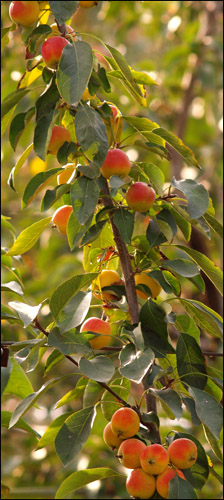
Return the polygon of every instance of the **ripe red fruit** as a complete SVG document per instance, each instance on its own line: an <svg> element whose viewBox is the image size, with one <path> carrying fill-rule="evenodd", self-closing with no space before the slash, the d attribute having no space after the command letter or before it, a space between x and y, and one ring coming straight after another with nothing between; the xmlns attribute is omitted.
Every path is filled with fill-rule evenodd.
<svg viewBox="0 0 224 500"><path fill-rule="evenodd" d="M133 184L132 184L130 188L128 190L126 194L126 200L130 208L138 212L144 212L148 210L153 204L155 200L155 193L154 189L147 185L146 183L142 182L137 182Z"/></svg>
<svg viewBox="0 0 224 500"><path fill-rule="evenodd" d="M193 441L187 438L181 438L173 441L170 445L168 449L169 457L170 461L177 467L181 469L185 469L189 468L196 462L197 458L197 447Z"/></svg>
<svg viewBox="0 0 224 500"><path fill-rule="evenodd" d="M52 69L56 69L60 60L64 47L69 43L66 39L60 36L53 36L49 38L43 43L41 50L41 54L45 63L46 63L47 67L51 68Z"/></svg>
<svg viewBox="0 0 224 500"><path fill-rule="evenodd" d="M146 447L142 450L140 457L140 464L144 471L150 474L156 475L161 473L167 468L169 461L169 456L167 451L162 445L158 444L153 444Z"/></svg>
<svg viewBox="0 0 224 500"><path fill-rule="evenodd" d="M66 234L66 230L68 219L72 211L72 206L70 205L65 205L63 206L58 208L54 213L52 217L52 221L57 227L57 228L62 234Z"/></svg>
<svg viewBox="0 0 224 500"><path fill-rule="evenodd" d="M24 27L28 27L37 22L39 15L40 11L39 4L37 1L12 1L10 4L9 9L9 13L10 17L15 23L19 24Z"/></svg>
<svg viewBox="0 0 224 500"><path fill-rule="evenodd" d="M104 321L99 318L95 317L91 317L86 320L81 327L80 332L88 331L100 334L99 336L94 337L89 340L89 342L92 348L97 349L107 346L110 341L110 336L112 335L112 331L110 323Z"/></svg>
<svg viewBox="0 0 224 500"><path fill-rule="evenodd" d="M70 142L71 140L71 136L69 131L65 127L54 125L53 127L51 136L50 141L48 147L48 153L55 155L56 155L61 146L67 141Z"/></svg>
<svg viewBox="0 0 224 500"><path fill-rule="evenodd" d="M127 407L122 407L115 412L112 417L111 422L111 427L114 434L121 438L125 439L134 436L138 432L140 424L140 420L138 415L134 409Z"/></svg>
<svg viewBox="0 0 224 500"><path fill-rule="evenodd" d="M127 468L133 469L140 468L141 466L140 461L140 457L141 453L146 447L146 445L140 440L135 438L131 438L123 441L120 445L118 450L117 457L123 466Z"/></svg>
<svg viewBox="0 0 224 500"><path fill-rule="evenodd" d="M173 467L168 466L162 473L157 476L156 481L156 487L157 491L162 497L167 498L168 498L169 488L169 481L176 475L177 475L183 479L185 479L185 477L181 471L177 469L171 468Z"/></svg>
<svg viewBox="0 0 224 500"><path fill-rule="evenodd" d="M140 499L148 499L154 494L155 490L156 481L154 476L148 474L140 468L135 468L137 469L132 470L129 475L126 482L126 488L129 495L136 497Z"/></svg>
<svg viewBox="0 0 224 500"><path fill-rule="evenodd" d="M104 177L108 179L109 178L113 175L122 176L120 177L126 176L130 172L131 166L130 160L125 152L117 148L118 149L112 149L108 151L106 158L101 168L101 172Z"/></svg>

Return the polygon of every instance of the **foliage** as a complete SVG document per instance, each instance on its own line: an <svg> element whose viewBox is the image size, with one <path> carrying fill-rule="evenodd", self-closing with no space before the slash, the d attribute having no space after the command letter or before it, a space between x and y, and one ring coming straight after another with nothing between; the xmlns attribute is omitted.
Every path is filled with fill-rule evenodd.
<svg viewBox="0 0 224 500"><path fill-rule="evenodd" d="M188 437L195 442L198 452L197 462L185 473L186 483L176 477L169 489L174 498L200 498L213 474L216 494L220 496L221 428L222 375L219 362L206 358L207 351L219 350L222 336L222 317L204 298L208 281L222 294L222 272L218 265L219 254L207 255L190 246L192 232L196 230L206 241L216 243L222 232L219 201L215 195L214 206L203 178L206 174L205 145L212 141L211 127L203 118L195 139L195 116L190 118L185 141L176 134L170 106L180 92L178 84L189 69L190 59L203 57L202 46L195 38L199 28L198 10L206 7L180 7L185 31L181 45L172 45L159 62L166 74L160 85L152 75L154 56L147 60L145 48L140 62L132 61L130 54L123 56L122 33L126 42L133 29L143 23L143 42L145 46L144 20L150 17L149 5L153 10L152 36L160 43L161 15L174 20L178 2L123 2L120 15L121 26L113 43L106 43L108 29L117 17L118 2L102 2L88 12L82 12L78 2L41 2L41 15L36 27L23 28L3 22L2 36L5 61L21 74L16 90L11 82L3 87L2 120L4 155L10 161L2 180L7 184L2 217L3 237L2 258L4 296L2 310L3 342L2 365L3 425L10 437L19 428L29 453L35 460L35 452L48 459L38 473L35 485L50 484L49 498L84 498L90 491L85 486L99 480L99 499L111 494L125 497L123 470L102 442L103 428L120 405L132 406L141 414L141 423L138 438L152 442L168 442L179 437ZM40 56L41 45L53 29L51 25L56 21L60 36L65 36L69 42L64 49L57 70L48 69ZM147 212L139 214L130 209L126 201L126 191L137 180L151 185L156 193L155 203ZM100 172L109 148L120 148L129 154L132 166L128 177L113 176L106 180ZM92 349L89 341L96 332L80 333L84 319L93 316L109 321L112 327L110 345L100 350ZM51 227L52 212L62 205L73 205L64 237ZM54 124L66 127L72 137L59 148L56 156L48 154L48 145ZM161 288L161 292L155 300L151 289L145 285L135 287L134 274L150 270L150 275ZM96 291L98 277L103 269L116 270L123 280ZM22 438L17 453L10 447L17 478L29 465L29 458L21 464ZM97 11L105 22L102 39L85 21ZM57 175L72 162L75 172L65 184L57 185ZM33 414L45 408L47 423L44 430L33 423ZM3 483L2 494L17 499L16 492L9 495L8 486L15 487L6 470L7 486ZM110 105L125 106L115 122ZM212 91L204 74L207 85L206 105L210 106ZM185 163L180 174L175 167L175 158ZM30 479L27 471L19 486L23 488ZM39 170L32 170L33 158L39 159ZM5 18L9 2L4 2L2 14ZM82 96L87 87L90 97L87 102ZM136 291L144 292L149 298L138 298ZM24 73L24 46L26 51L27 66ZM216 73L215 59L211 57L210 63ZM109 292L115 294L116 301L108 299ZM76 37L65 27L71 24ZM31 487L28 498L36 498ZM88 464L80 465L86 455ZM209 67L206 60L202 73ZM206 498L214 498L207 490ZM185 421L190 431L185 433Z"/></svg>

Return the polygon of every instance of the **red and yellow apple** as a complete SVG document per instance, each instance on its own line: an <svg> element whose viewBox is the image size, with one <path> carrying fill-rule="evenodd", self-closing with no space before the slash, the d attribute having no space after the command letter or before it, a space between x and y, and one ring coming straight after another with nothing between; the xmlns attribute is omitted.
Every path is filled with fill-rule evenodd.
<svg viewBox="0 0 224 500"><path fill-rule="evenodd" d="M87 331L96 333L100 334L100 335L90 339L89 342L92 348L97 349L99 349L108 345L110 341L110 336L112 335L112 331L110 323L107 322L96 317L91 317L86 320L81 327L80 332L87 332Z"/></svg>
<svg viewBox="0 0 224 500"><path fill-rule="evenodd" d="M70 43L64 37L60 36L50 36L52 37L46 39L41 48L41 54L46 66L52 69L56 69L60 60L64 47Z"/></svg>
<svg viewBox="0 0 224 500"><path fill-rule="evenodd" d="M127 407L122 407L117 410L113 415L111 421L111 428L115 435L123 439L135 436L134 435L138 432L140 424L140 420L138 415L136 411L131 408Z"/></svg>
<svg viewBox="0 0 224 500"><path fill-rule="evenodd" d="M138 285L144 284L151 289L152 297L154 300L158 296L162 289L158 282L149 276L148 275L147 273L150 273L150 269L140 273L135 274L134 278L135 280L135 284ZM144 299L147 299L150 295L145 292L136 289L137 296Z"/></svg>
<svg viewBox="0 0 224 500"><path fill-rule="evenodd" d="M10 4L9 9L9 13L10 17L15 23L19 24L24 27L28 27L37 22L39 15L40 11L39 4L37 1L12 1Z"/></svg>
<svg viewBox="0 0 224 500"><path fill-rule="evenodd" d="M152 444L145 447L142 451L140 457L140 465L144 471L150 474L156 475L161 473L167 468L169 461L169 455L166 449L162 445L158 444Z"/></svg>
<svg viewBox="0 0 224 500"><path fill-rule="evenodd" d="M72 211L73 210L71 205L65 205L63 206L58 208L54 213L52 217L52 222L62 234L66 234L66 230L68 219Z"/></svg>
<svg viewBox="0 0 224 500"><path fill-rule="evenodd" d="M48 147L48 153L51 154L56 155L61 146L67 141L70 142L71 140L71 136L69 130L62 126L54 125L53 127L51 136Z"/></svg>
<svg viewBox="0 0 224 500"><path fill-rule="evenodd" d="M143 451L146 447L145 443L144 443L140 440L135 438L131 438L123 441L120 445L118 450L117 457L123 466L127 468L134 469L139 468L141 467L140 460L140 456Z"/></svg>
<svg viewBox="0 0 224 500"><path fill-rule="evenodd" d="M57 184L59 185L67 183L70 178L72 175L76 166L76 164L75 164L70 163L66 165L63 170L57 177Z"/></svg>
<svg viewBox="0 0 224 500"><path fill-rule="evenodd" d="M119 300L119 298L115 293L111 292L112 293L106 291L101 293L102 288L113 285L118 284L123 284L123 280L122 280L117 272L113 270L106 269L101 271L101 272L97 278L92 284L92 288L94 292L94 294L98 299L101 295L102 299L106 301L110 301Z"/></svg>
<svg viewBox="0 0 224 500"><path fill-rule="evenodd" d="M110 422L105 426L103 434L103 438L106 444L113 450L119 447L122 442L122 438L117 437L113 432L111 426L111 422Z"/></svg>
<svg viewBox="0 0 224 500"><path fill-rule="evenodd" d="M180 470L172 468L171 466L168 466L162 473L157 476L156 481L156 488L158 493L164 498L168 498L169 490L169 481L176 475L177 475L183 479L185 479L184 475L183 474Z"/></svg>
<svg viewBox="0 0 224 500"><path fill-rule="evenodd" d="M113 175L116 175L122 177L127 176L130 171L131 167L131 163L126 153L120 149L116 148L118 149L112 149L108 151L106 158L102 166L101 167L101 172L104 177L108 179L109 178Z"/></svg>
<svg viewBox="0 0 224 500"><path fill-rule="evenodd" d="M145 212L149 210L149 209L153 204L155 200L155 193L154 189L143 182L137 182L133 184L132 184L128 190L127 191L126 196L126 200L128 204L129 208L130 208L138 212Z"/></svg>
<svg viewBox="0 0 224 500"><path fill-rule="evenodd" d="M197 458L197 447L193 441L187 438L180 438L175 440L170 444L168 449L169 459L172 464L181 469L185 469L189 468L196 462Z"/></svg>
<svg viewBox="0 0 224 500"><path fill-rule="evenodd" d="M154 476L148 474L141 468L137 468L132 470L129 475L126 482L126 487L128 494L134 497L141 499L147 499L151 497L154 493L156 488L156 481Z"/></svg>

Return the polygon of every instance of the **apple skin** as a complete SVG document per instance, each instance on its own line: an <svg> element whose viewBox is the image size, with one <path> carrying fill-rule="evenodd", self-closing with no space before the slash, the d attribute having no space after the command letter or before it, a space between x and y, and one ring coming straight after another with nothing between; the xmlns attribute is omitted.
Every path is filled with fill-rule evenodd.
<svg viewBox="0 0 224 500"><path fill-rule="evenodd" d="M61 173L57 176L57 184L59 185L67 183L67 182L70 178L74 171L76 164L68 164L68 166L65 166L65 167Z"/></svg>
<svg viewBox="0 0 224 500"><path fill-rule="evenodd" d="M54 125L52 129L52 132L48 147L48 152L49 154L56 155L61 146L67 141L70 142L71 140L71 136L69 130L64 127L56 125Z"/></svg>
<svg viewBox="0 0 224 500"><path fill-rule="evenodd" d="M66 234L66 230L68 219L72 211L73 210L71 205L66 205L59 207L54 213L52 217L52 223L56 225L58 230L63 234Z"/></svg>
<svg viewBox="0 0 224 500"><path fill-rule="evenodd" d="M93 6L97 6L99 2L97 1L86 1L82 0L84 1L81 0L79 3L79 6L86 9L92 8Z"/></svg>
<svg viewBox="0 0 224 500"><path fill-rule="evenodd" d="M113 415L111 421L111 428L115 435L119 437L124 439L132 437L138 432L140 424L140 420L138 415L134 409L127 407L122 407L117 410Z"/></svg>
<svg viewBox="0 0 224 500"><path fill-rule="evenodd" d="M197 458L197 447L193 441L187 438L180 438L173 441L170 445L168 449L169 457L171 463L177 467L181 469L185 469L189 468L196 462Z"/></svg>
<svg viewBox="0 0 224 500"><path fill-rule="evenodd" d="M52 69L56 69L60 60L64 47L69 43L64 37L60 36L52 36L46 40L43 44L41 48L41 54L46 66Z"/></svg>
<svg viewBox="0 0 224 500"><path fill-rule="evenodd" d="M135 274L134 278L135 280L135 284L137 285L144 284L149 287L152 293L152 297L154 300L158 296L162 289L158 282L149 276L148 275L147 273L150 273L150 270L145 270L144 272ZM146 293L137 289L136 290L137 296L144 299L147 299L149 295Z"/></svg>
<svg viewBox="0 0 224 500"><path fill-rule="evenodd" d="M132 184L126 193L126 200L128 204L129 208L141 213L141 212L145 212L149 210L153 204L155 200L155 193L154 189L143 182L137 182L133 184Z"/></svg>
<svg viewBox="0 0 224 500"><path fill-rule="evenodd" d="M137 469L132 470L129 475L126 482L126 488L129 495L141 499L147 499L151 497L154 493L156 488L156 481L154 476L148 474L140 468L135 468Z"/></svg>
<svg viewBox="0 0 224 500"><path fill-rule="evenodd" d="M153 444L144 448L140 456L140 465L144 471L150 474L156 475L161 473L167 468L169 461L169 455L166 449L162 445L158 444Z"/></svg>
<svg viewBox="0 0 224 500"><path fill-rule="evenodd" d="M123 283L119 275L116 271L107 269L106 269L101 271L101 272L94 283L93 282L92 288L95 292L94 295L98 298L99 298L100 290L104 287L109 286L114 284ZM114 293L110 293L105 291L101 293L103 301L114 301L119 300L119 297Z"/></svg>
<svg viewBox="0 0 224 500"><path fill-rule="evenodd" d="M37 1L12 1L10 4L9 9L9 13L10 17L15 23L19 24L24 27L28 27L37 22L39 15L40 11L39 4Z"/></svg>
<svg viewBox="0 0 224 500"><path fill-rule="evenodd" d="M117 457L123 466L127 468L134 469L139 468L141 467L140 460L140 455L142 451L146 448L146 446L141 440L134 438L124 440L121 444L118 450Z"/></svg>
<svg viewBox="0 0 224 500"><path fill-rule="evenodd" d="M112 335L112 331L110 323L104 321L99 318L95 317L91 317L86 320L81 327L80 332L89 331L100 334L102 335L92 338L88 341L93 349L99 349L108 345L110 341L110 336Z"/></svg>
<svg viewBox="0 0 224 500"><path fill-rule="evenodd" d="M169 490L169 481L176 475L177 475L183 479L185 479L185 477L181 471L177 469L174 470L171 466L168 466L162 473L157 476L156 481L156 488L158 493L164 498L168 498Z"/></svg>
<svg viewBox="0 0 224 500"><path fill-rule="evenodd" d="M107 179L109 179L112 175L116 175L122 177L123 177L129 174L131 167L131 163L126 153L123 151L117 148L118 149L112 149L108 151L106 158L103 164L100 169L103 176Z"/></svg>
<svg viewBox="0 0 224 500"><path fill-rule="evenodd" d="M112 430L111 426L111 422L107 422L109 423L105 426L103 434L103 438L106 444L113 450L119 447L123 440L115 435Z"/></svg>

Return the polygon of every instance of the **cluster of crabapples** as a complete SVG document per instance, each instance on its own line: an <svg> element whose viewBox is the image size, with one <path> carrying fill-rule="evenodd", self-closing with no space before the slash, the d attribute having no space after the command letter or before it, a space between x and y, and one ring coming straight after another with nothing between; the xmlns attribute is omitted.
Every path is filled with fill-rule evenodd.
<svg viewBox="0 0 224 500"><path fill-rule="evenodd" d="M136 411L128 407L123 407L114 412L111 420L104 429L103 437L106 444L113 450L118 450L116 456L125 468L132 469L127 477L126 486L127 492L132 496L141 499L149 499L156 491L164 498L168 498L169 486L169 482L176 474L183 479L185 479L183 472L179 469L188 469L196 462L197 456L197 448L195 444L192 440L185 438L180 438L173 441L167 449L160 444L155 444L147 445L137 437L133 437L139 432L140 422L140 418Z"/></svg>

